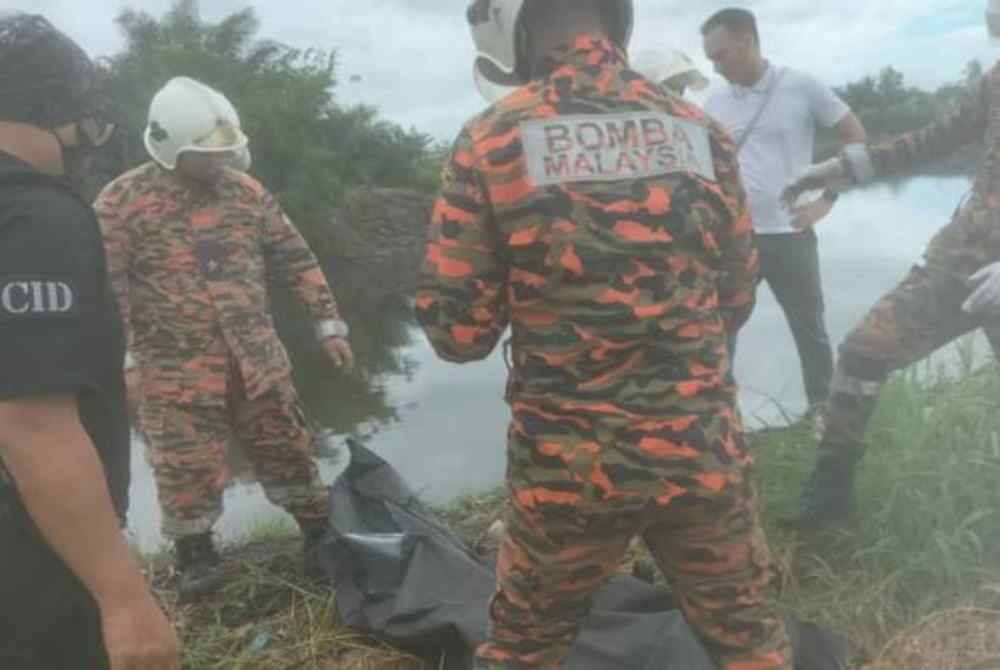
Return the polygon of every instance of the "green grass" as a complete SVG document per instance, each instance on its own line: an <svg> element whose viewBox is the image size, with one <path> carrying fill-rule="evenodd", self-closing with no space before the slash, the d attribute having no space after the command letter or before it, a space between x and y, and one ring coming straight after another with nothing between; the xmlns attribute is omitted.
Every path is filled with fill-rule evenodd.
<svg viewBox="0 0 1000 670"><path fill-rule="evenodd" d="M1000 583L1000 373L993 364L974 372L968 355L955 376L926 365L892 378L885 388L866 440L869 446L860 474L857 524L848 531L804 538L782 532L774 521L794 511L800 484L812 466L815 442L806 430L778 433L755 446L763 496L763 517L784 576L783 604L803 617L845 633L872 659L899 634L938 612L974 605L990 610L1000 605L995 585ZM1000 652L1000 631L996 631L993 652ZM924 667L935 667L933 658Z"/></svg>
<svg viewBox="0 0 1000 670"><path fill-rule="evenodd" d="M848 635L876 670L959 670L1000 668L1000 539L1000 370L994 364L974 370L969 350L953 375L926 364L892 379L885 388L867 440L870 445L859 478L858 521L850 530L805 538L781 531L776 520L794 511L801 483L812 466L816 441L805 428L769 431L752 440L761 482L763 516L781 575L781 605L802 617ZM253 528L246 541L226 551L230 578L222 594L194 607L178 608L172 595L169 561L163 554L150 563L150 573L168 610L184 634L187 669L415 669L424 667L417 660L381 647L337 625L333 594L301 577L299 542L290 526L273 526ZM440 512L445 520L472 546L478 543L505 503L501 490L463 498Z"/></svg>
<svg viewBox="0 0 1000 670"><path fill-rule="evenodd" d="M146 558L146 571L162 604L182 636L184 647L184 670L415 670L422 668L418 660L379 644L339 625L336 616L334 595L330 590L305 578L301 569L301 542L291 523L280 521L255 525L240 541L222 548L227 579L221 591L194 605L179 605L176 597L171 555L166 550Z"/></svg>

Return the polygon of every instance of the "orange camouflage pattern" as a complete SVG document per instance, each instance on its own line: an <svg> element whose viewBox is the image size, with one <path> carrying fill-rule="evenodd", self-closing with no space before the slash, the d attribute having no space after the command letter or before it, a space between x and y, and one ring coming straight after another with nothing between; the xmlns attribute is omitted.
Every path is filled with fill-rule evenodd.
<svg viewBox="0 0 1000 670"><path fill-rule="evenodd" d="M218 184L211 187L192 184L150 162L116 179L101 192L95 204L105 240L111 281L122 311L131 352L142 369L144 392L149 396L182 404L224 405L226 395L226 371L230 355L236 358L250 398L256 398L271 388L291 384L291 364L273 323L268 294L269 283L292 287L314 321L339 319L337 305L314 254L274 199L254 178L229 169Z"/></svg>
<svg viewBox="0 0 1000 670"><path fill-rule="evenodd" d="M292 287L314 321L339 319L337 304L313 253L274 199L257 181L243 173L228 169L219 182L211 186L190 182L149 162L116 179L101 192L95 204L104 237L112 286L120 305L131 352L142 374L141 427L150 442L165 535L174 538L208 531L219 517L226 475L221 456L233 435L240 439L269 498L301 520L325 518L327 495L310 454L311 435L295 396L289 357L275 330L267 291L270 283Z"/></svg>
<svg viewBox="0 0 1000 670"><path fill-rule="evenodd" d="M326 518L328 493L311 458L312 435L293 388L289 386L275 388L254 399L248 398L242 385L239 372L232 363L226 407L188 405L149 399L142 404L141 421L150 452L162 516L161 529L164 536L172 539L210 531L223 513L223 492L229 481L227 450L234 442L238 443L250 462L267 498L299 520L318 521Z"/></svg>
<svg viewBox="0 0 1000 670"><path fill-rule="evenodd" d="M868 147L877 175L899 173L943 157L974 143L984 143L985 153L969 196L959 205L951 221L932 238L925 253L923 265L915 266L896 288L884 295L847 335L839 348L839 357L825 413L825 428L820 447L860 456L864 449L864 437L884 382L891 373L920 360L964 334L984 328L994 351L1000 355L1000 321L994 317L966 314L961 308L971 291L966 279L982 267L1000 259L1000 64L996 65L969 89L959 105L941 119L920 130Z"/></svg>
<svg viewBox="0 0 1000 670"><path fill-rule="evenodd" d="M957 210L951 222L939 231L931 241L925 255L927 265L933 270L948 273L963 282L983 266L1000 258L1000 62L969 88L959 105L941 119L920 130L906 134L887 142L869 145L869 150L877 174L882 176L903 172L944 157L974 143L982 143L986 150L983 161L978 170L970 196Z"/></svg>
<svg viewBox="0 0 1000 670"><path fill-rule="evenodd" d="M685 613L719 667L735 670L791 668L791 652L781 619L766 595L771 563L756 516L749 478L751 459L744 444L727 354L727 337L745 322L754 304L757 260L734 144L723 129L690 104L668 94L627 67L624 54L610 42L582 36L545 66L543 74L465 125L444 168L442 192L434 208L416 308L417 317L439 356L460 363L485 358L510 326L510 373L506 395L514 413L508 436L508 485L511 499L491 612L490 640L478 650L477 668L555 668L561 665L593 593L615 569L635 533L643 535L666 574L674 576ZM540 186L532 175L525 125L536 120L653 112L682 120L707 139L714 178L684 170L636 178L581 179ZM642 171L641 155L611 162L632 172Z"/></svg>

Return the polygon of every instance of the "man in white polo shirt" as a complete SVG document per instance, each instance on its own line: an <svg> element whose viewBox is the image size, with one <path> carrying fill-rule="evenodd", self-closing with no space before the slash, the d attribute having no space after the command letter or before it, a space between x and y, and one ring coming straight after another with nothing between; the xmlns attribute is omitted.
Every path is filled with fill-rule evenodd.
<svg viewBox="0 0 1000 670"><path fill-rule="evenodd" d="M712 15L702 26L705 54L728 85L714 92L705 105L706 112L729 129L738 147L743 181L749 197L756 241L760 252L760 278L767 281L786 316L799 353L805 389L811 411L826 399L833 369L833 357L824 322L824 307L816 238L812 227L830 212L838 194L828 189L816 200L788 209L780 203L784 185L812 162L816 127L836 127L843 144L863 142L867 134L859 120L833 91L813 77L790 68L774 66L762 57L755 15L743 9L729 8Z"/></svg>

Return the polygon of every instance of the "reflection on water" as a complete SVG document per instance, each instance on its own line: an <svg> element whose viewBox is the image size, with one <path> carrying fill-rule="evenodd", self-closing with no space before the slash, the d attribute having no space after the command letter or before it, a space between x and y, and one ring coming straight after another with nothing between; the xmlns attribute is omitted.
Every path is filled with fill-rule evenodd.
<svg viewBox="0 0 1000 670"><path fill-rule="evenodd" d="M923 177L883 185L876 185L850 192L841 197L830 217L819 224L817 229L826 303L826 318L829 335L835 347L881 295L895 287L913 265L920 262L927 243L934 234L949 221L955 207L969 188L969 179L962 177ZM737 355L736 372L741 385L741 405L749 425L780 422L783 412L795 416L805 409L805 398L795 346L780 309L766 285L759 291L757 308L740 338L740 349ZM976 349L984 353L988 348L983 344Z"/></svg>
<svg viewBox="0 0 1000 670"><path fill-rule="evenodd" d="M288 306L278 309L279 322L296 364L298 386L313 423L333 429L341 442L348 433L364 438L375 451L394 464L425 498L439 503L460 493L497 485L503 477L505 433L509 412L502 400L506 371L499 353L482 362L459 366L438 361L404 309L368 310L378 315L353 325L352 341L358 353L359 373L350 375L336 371L313 342L307 319ZM966 178L924 177L889 185L879 185L843 195L832 216L818 227L830 336L836 344L882 293L892 288L919 258L929 238L946 222L969 184ZM805 402L795 347L782 315L769 290L762 287L754 316L742 334L736 369L741 385L741 405L749 423L779 422L783 411L793 416L804 410ZM269 504L245 467L234 461L234 483L226 493L226 514L218 529L224 537L238 535L251 524L284 516ZM150 470L137 440L130 525L144 547L157 545L158 514ZM327 452L319 458L324 481L331 481L345 464Z"/></svg>

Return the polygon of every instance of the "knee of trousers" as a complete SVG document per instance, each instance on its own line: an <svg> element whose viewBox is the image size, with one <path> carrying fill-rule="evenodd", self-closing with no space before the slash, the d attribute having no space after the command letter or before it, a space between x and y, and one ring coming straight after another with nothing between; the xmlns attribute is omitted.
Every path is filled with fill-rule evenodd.
<svg viewBox="0 0 1000 670"><path fill-rule="evenodd" d="M891 357L878 355L868 347L861 347L851 333L839 348L839 357L837 362L835 374L840 377L845 377L849 380L853 380L881 385L887 378L892 369ZM855 394L864 394L860 388Z"/></svg>
<svg viewBox="0 0 1000 670"><path fill-rule="evenodd" d="M875 409L882 386L888 375L890 367L886 362L860 354L847 347L843 347L831 382L830 391L824 414L824 427L820 446L862 449L868 422Z"/></svg>

